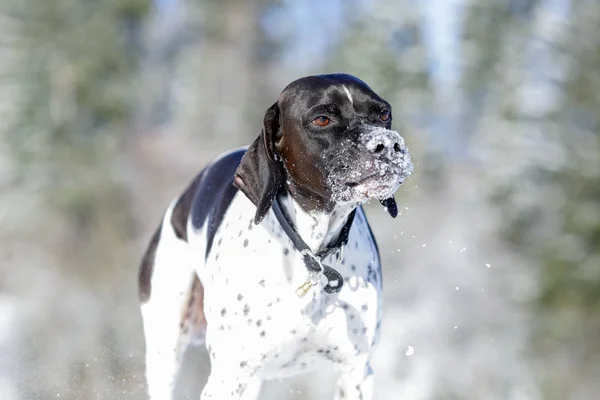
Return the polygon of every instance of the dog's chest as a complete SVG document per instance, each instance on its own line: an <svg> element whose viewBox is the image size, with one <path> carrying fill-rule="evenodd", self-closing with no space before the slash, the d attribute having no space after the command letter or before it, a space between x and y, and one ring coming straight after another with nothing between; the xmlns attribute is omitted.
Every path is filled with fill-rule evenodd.
<svg viewBox="0 0 600 400"><path fill-rule="evenodd" d="M267 376L288 376L309 368L320 361L329 360L342 367L352 365L355 358L367 356L374 349L379 337L381 278L378 255L363 214L358 216L352 228L342 261L338 262L334 254L323 261L340 272L345 280L341 293L329 295L315 286L302 298L296 294L296 288L306 281L308 275L305 265L273 216L268 216L260 226L253 225L244 205L234 203L217 234L211 251L198 273L205 286L205 311L208 324L207 343L210 349L221 347L219 341L237 341L236 351L247 353L247 363L259 365Z"/></svg>

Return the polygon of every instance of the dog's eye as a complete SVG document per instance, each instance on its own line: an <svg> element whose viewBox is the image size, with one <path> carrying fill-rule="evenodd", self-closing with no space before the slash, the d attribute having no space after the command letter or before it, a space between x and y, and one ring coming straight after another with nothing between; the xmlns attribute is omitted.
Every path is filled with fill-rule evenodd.
<svg viewBox="0 0 600 400"><path fill-rule="evenodd" d="M324 116L320 116L316 118L311 122L314 124L321 127L327 126L330 122L330 119Z"/></svg>
<svg viewBox="0 0 600 400"><path fill-rule="evenodd" d="M379 116L379 119L384 122L388 121L390 118L390 112L389 110L385 110L381 112Z"/></svg>

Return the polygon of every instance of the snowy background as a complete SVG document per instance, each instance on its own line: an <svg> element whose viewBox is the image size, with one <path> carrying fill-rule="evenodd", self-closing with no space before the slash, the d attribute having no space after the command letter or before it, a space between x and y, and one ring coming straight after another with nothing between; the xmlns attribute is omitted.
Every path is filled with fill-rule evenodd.
<svg viewBox="0 0 600 400"><path fill-rule="evenodd" d="M143 339L136 287L139 259L166 205L210 159L225 150L250 143L259 132L263 114L286 84L303 75L343 71L360 77L394 106L394 127L406 138L416 170L396 195L402 215L392 221L376 203L366 207L383 256L385 301L382 341L374 361L377 400L594 400L600 396L600 65L600 3L596 0L101 0L0 0L0 400L91 399L145 399ZM262 399L325 399L334 390L315 374L265 385ZM190 351L177 391L180 399L197 399L208 370L205 350Z"/></svg>

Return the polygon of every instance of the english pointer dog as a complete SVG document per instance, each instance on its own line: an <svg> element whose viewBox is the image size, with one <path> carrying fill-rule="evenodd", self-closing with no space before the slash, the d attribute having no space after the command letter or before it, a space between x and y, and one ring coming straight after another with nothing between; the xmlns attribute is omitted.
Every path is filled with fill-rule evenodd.
<svg viewBox="0 0 600 400"><path fill-rule="evenodd" d="M139 290L146 347L146 376L150 400L170 400L184 350L191 344L205 344L210 358L211 371L200 400L257 400L263 380L290 376L331 363L339 370L335 399L368 400L373 398L373 370L370 364L381 333L382 279L379 250L361 205L370 199L379 200L393 218L398 213L393 195L413 169L404 138L392 128L392 107L361 80L346 73L304 77L289 84L265 114L261 133L250 146L225 153L206 166L167 209L143 257L139 274Z"/></svg>

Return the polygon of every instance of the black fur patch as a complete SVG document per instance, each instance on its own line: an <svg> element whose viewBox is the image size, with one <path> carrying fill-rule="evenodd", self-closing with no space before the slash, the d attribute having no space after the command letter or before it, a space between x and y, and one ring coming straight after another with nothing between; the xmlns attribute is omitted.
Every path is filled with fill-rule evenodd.
<svg viewBox="0 0 600 400"><path fill-rule="evenodd" d="M141 261L138 280L139 299L143 304L149 300L151 293L151 280L153 272L156 252L162 228L162 222L154 233Z"/></svg>
<svg viewBox="0 0 600 400"><path fill-rule="evenodd" d="M191 205L191 212L192 224L195 230L199 230L203 228L208 218L207 232L207 244L205 258L209 255L211 250L215 234L220 226L225 213L238 190L233 184L233 180L235 172L246 150L242 149L231 153L218 160L214 163L207 167L199 180L197 186Z"/></svg>
<svg viewBox="0 0 600 400"><path fill-rule="evenodd" d="M171 218L171 224L177 237L187 242L187 223L191 206L194 196L206 170L202 170L187 188L178 200L173 210Z"/></svg>

